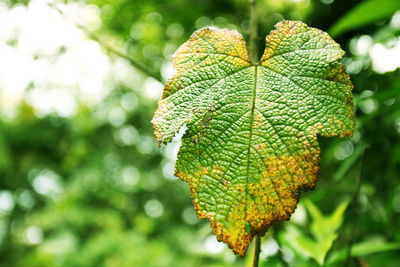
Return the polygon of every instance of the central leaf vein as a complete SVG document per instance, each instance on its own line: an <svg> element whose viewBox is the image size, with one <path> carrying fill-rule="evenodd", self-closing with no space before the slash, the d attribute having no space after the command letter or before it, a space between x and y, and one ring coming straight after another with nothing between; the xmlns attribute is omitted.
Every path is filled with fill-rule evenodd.
<svg viewBox="0 0 400 267"><path fill-rule="evenodd" d="M248 193L249 175L250 161L250 157L252 138L253 126L256 97L257 84L258 72L258 67L254 65L254 84L252 98L252 102L250 120L250 126L249 139L247 157L247 166L246 177L245 198L245 204L244 211L245 221L247 218L247 205Z"/></svg>

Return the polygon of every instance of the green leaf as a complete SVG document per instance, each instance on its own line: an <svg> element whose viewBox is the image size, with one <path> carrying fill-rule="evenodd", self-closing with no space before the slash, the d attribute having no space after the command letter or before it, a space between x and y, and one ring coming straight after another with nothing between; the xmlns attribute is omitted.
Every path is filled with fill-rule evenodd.
<svg viewBox="0 0 400 267"><path fill-rule="evenodd" d="M343 221L344 212L349 204L349 200L345 200L338 206L332 214L324 215L321 212L311 201L305 201L305 206L312 219L308 229L302 229L293 224L288 224L280 235L280 241L285 245L289 247L300 257L306 259L310 257L314 259L319 265L323 265L325 262L325 258L333 243L337 239L338 235L337 232ZM308 236L310 231L312 237Z"/></svg>
<svg viewBox="0 0 400 267"><path fill-rule="evenodd" d="M362 156L365 151L369 146L369 145L364 143L360 143L355 146L355 149L351 156L346 159L346 160L342 162L335 172L332 175L332 180L336 182L342 179L344 176L354 165Z"/></svg>
<svg viewBox="0 0 400 267"><path fill-rule="evenodd" d="M400 250L400 242L395 242L391 243L387 242L381 237L375 237L368 240L358 243L354 244L351 248L350 256L355 257L362 257L377 253L385 252L395 250ZM332 254L328 259L327 264L329 265L345 260L348 252L348 248L344 248Z"/></svg>
<svg viewBox="0 0 400 267"><path fill-rule="evenodd" d="M219 30L204 28L197 31L175 53L172 61L178 72L167 81L152 122L159 145L169 142L182 126L186 125L187 129L182 139L182 146L178 155L175 174L189 184L192 198L199 218L208 218L219 241L226 242L238 255L244 255L254 234L263 235L275 220L287 220L295 210L301 190L314 188L318 176L320 151L316 136L343 136L353 134L354 119L351 90L352 85L343 65L337 62L345 53L326 33L297 21L282 21L266 39L266 50L258 66L250 63L244 40L237 31ZM246 221L251 227L251 232L246 232Z"/></svg>
<svg viewBox="0 0 400 267"><path fill-rule="evenodd" d="M319 241L329 240L331 236L336 235L336 230L338 230L342 223L343 219L343 215L350 201L345 200L338 206L332 215L323 216L319 209L310 201L305 201L306 207L310 214L313 221L311 224L311 232L315 239ZM333 240L337 239L335 237Z"/></svg>
<svg viewBox="0 0 400 267"><path fill-rule="evenodd" d="M316 260L320 265L324 264L325 257L331 247L333 243L338 237L337 231L341 225L343 221L343 215L350 201L346 200L341 203L331 215L323 216L319 209L310 201L305 202L307 208L312 218L312 222L310 227L314 240L309 238L306 236L301 236L296 239L298 246L302 247L306 251L308 255Z"/></svg>
<svg viewBox="0 0 400 267"><path fill-rule="evenodd" d="M359 4L343 16L328 30L329 34L335 37L346 32L365 26L378 20L387 18L393 15L396 11L400 9L400 0L371 0L369 1L365 1Z"/></svg>

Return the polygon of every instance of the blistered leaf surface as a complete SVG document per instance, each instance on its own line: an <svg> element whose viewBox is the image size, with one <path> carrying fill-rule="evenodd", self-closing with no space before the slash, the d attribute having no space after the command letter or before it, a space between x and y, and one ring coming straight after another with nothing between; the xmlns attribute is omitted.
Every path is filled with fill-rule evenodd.
<svg viewBox="0 0 400 267"><path fill-rule="evenodd" d="M218 239L228 244L236 254L243 256L254 234L263 235L274 221L288 219L295 209L301 190L314 188L318 176L320 151L316 136L343 136L352 134L354 123L351 89L352 85L343 65L337 62L345 53L326 33L297 21L285 21L276 25L276 29L267 36L265 52L258 66L251 65L243 38L237 31L219 30L204 28L197 31L174 53L173 62L177 72L166 84L156 112L152 121L159 144L169 142L185 123L187 127L178 156L175 174L189 184L194 205L199 218L208 218Z"/></svg>

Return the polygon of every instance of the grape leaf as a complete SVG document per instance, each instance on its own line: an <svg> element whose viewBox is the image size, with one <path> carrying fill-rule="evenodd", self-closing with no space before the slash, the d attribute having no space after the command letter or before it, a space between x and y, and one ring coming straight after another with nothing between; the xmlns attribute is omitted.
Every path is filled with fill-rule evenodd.
<svg viewBox="0 0 400 267"><path fill-rule="evenodd" d="M167 81L152 122L159 145L169 142L183 125L187 127L178 156L175 173L182 180L189 183L192 199L199 218L208 218L219 241L227 243L236 254L243 256L254 234L263 235L275 220L287 220L296 207L300 192L306 189L313 189L318 177L320 149L317 140L317 135L328 136L343 136L352 134L354 126L354 116L351 91L352 85L343 65L337 61L345 53L326 33L296 21L284 21L279 23L266 39L266 49L258 65L251 65L245 43L240 33L233 30L204 28L197 31L174 53L173 60L177 73Z"/></svg>

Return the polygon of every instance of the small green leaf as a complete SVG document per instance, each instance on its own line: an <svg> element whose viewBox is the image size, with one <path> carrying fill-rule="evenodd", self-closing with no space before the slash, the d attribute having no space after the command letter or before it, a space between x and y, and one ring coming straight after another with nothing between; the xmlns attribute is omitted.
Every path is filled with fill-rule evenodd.
<svg viewBox="0 0 400 267"><path fill-rule="evenodd" d="M391 16L400 9L400 0L371 0L369 1L365 1L359 4L343 16L328 30L329 34L335 37L346 32L365 26L378 20L387 18Z"/></svg>
<svg viewBox="0 0 400 267"><path fill-rule="evenodd" d="M351 90L352 85L343 65L338 62L345 52L326 33L297 21L283 21L267 36L265 52L259 64L254 65L250 63L244 40L237 31L219 30L204 28L197 31L174 53L173 60L177 73L167 81L152 122L159 145L170 142L183 125L187 126L178 156L175 174L189 184L192 198L199 218L209 218L219 241L225 242L239 255L244 256L253 235L263 235L275 220L287 220L295 210L301 190L314 188L318 176L320 151L316 136L343 136L353 134L354 119ZM252 231L246 231L247 221Z"/></svg>
<svg viewBox="0 0 400 267"><path fill-rule="evenodd" d="M305 202L307 210L308 210L312 218L312 222L310 227L314 240L311 239L306 236L302 236L297 239L298 245L308 252L309 256L315 259L320 265L324 264L325 257L331 247L333 243L338 237L337 231L340 227L342 223L343 219L343 215L350 201L346 200L341 203L331 215L323 216L319 210L312 202L308 201Z"/></svg>
<svg viewBox="0 0 400 267"><path fill-rule="evenodd" d="M391 243L386 241L380 237L376 237L357 243L352 246L350 254L353 257L362 257L377 253L385 252L395 250L400 250L400 242L395 242ZM327 263L328 265L342 261L346 259L348 251L348 247L335 252L328 258Z"/></svg>
<svg viewBox="0 0 400 267"><path fill-rule="evenodd" d="M343 219L343 215L350 201L346 200L341 203L336 209L332 215L323 216L317 207L310 201L305 202L306 207L310 214L312 218L311 228L311 232L316 240L326 240L331 239L332 236L336 235L336 229L337 230L341 226ZM332 240L336 239L336 237Z"/></svg>
<svg viewBox="0 0 400 267"><path fill-rule="evenodd" d="M349 201L345 200L338 206L332 214L328 215L323 215L319 209L311 201L305 201L306 207L311 217L310 231L312 236L311 237L299 228L292 224L287 226L285 231L281 235L281 239L285 244L289 246L300 256L304 258L313 258L319 265L323 265L325 262L325 258L333 243L337 239L338 235L337 232L341 225L343 220L343 214L349 203Z"/></svg>
<svg viewBox="0 0 400 267"><path fill-rule="evenodd" d="M369 145L364 143L360 143L355 146L355 149L351 156L344 160L337 169L332 175L332 180L336 182L343 178L344 176L354 165L362 156L365 151L369 146Z"/></svg>

